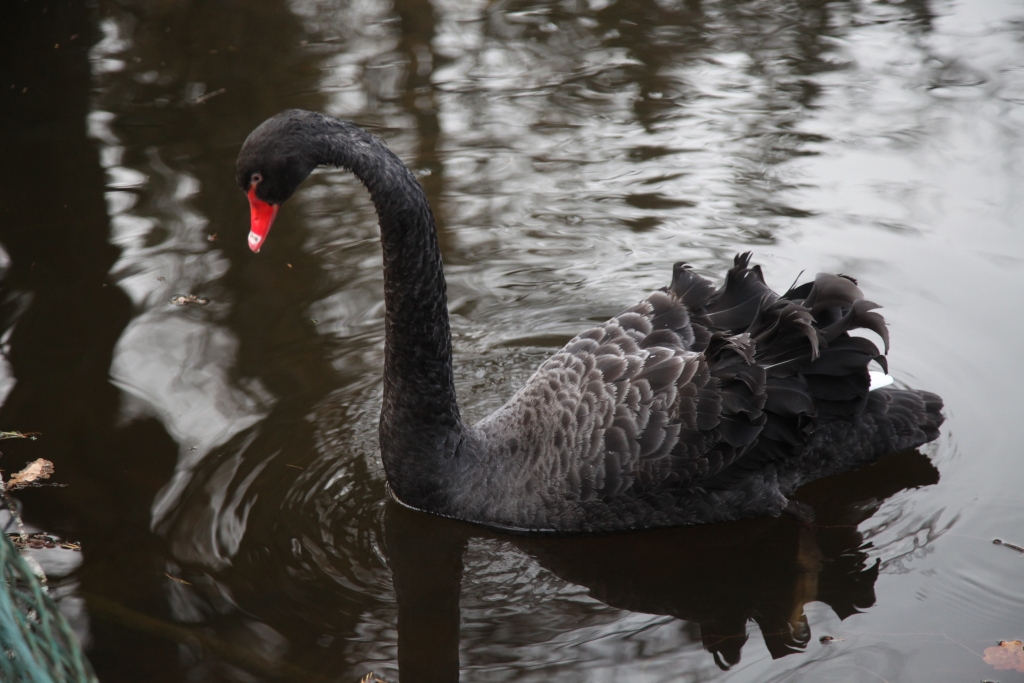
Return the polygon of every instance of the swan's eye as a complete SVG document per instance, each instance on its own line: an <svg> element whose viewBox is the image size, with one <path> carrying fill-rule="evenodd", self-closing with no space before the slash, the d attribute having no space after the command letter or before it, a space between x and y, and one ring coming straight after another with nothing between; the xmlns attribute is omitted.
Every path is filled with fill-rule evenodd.
<svg viewBox="0 0 1024 683"><path fill-rule="evenodd" d="M262 175L258 173L253 173L250 179L250 184L253 185L257 184L263 180Z"/></svg>

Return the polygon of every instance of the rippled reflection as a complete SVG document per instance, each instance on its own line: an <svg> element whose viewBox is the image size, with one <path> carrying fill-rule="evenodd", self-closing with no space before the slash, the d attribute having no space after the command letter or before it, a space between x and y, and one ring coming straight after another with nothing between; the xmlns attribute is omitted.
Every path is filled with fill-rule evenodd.
<svg viewBox="0 0 1024 683"><path fill-rule="evenodd" d="M1022 284L1021 140L1024 129L1024 15L1010 3L606 0L559 2L416 0L299 0L252 3L53 0L10 10L0 30L12 83L0 82L0 137L7 162L0 170L1 428L43 431L43 441L5 446L4 467L46 456L68 488L25 492L25 512L34 526L82 540L84 562L54 584L103 681L356 680L370 669L407 680L581 680L941 680L990 674L971 654L992 640L1020 638L1014 556L991 555L990 536L1010 537L1023 520L1016 460L1020 322L1012 314ZM592 320L604 319L665 282L676 259L718 274L736 251L753 248L774 287L786 287L805 268L853 273L893 324L896 379L943 394L950 416L939 444L801 491L819 514L813 528L783 519L589 539L508 538L387 505L376 442L383 321L378 233L371 203L356 180L339 172L317 172L282 212L269 246L256 258L245 247L246 205L233 180L234 157L247 132L267 116L294 105L352 119L380 134L418 175L435 210L446 264L462 413L478 419L502 403L547 355ZM173 306L170 299L191 293L211 300L208 306Z"/></svg>
<svg viewBox="0 0 1024 683"><path fill-rule="evenodd" d="M873 605L880 560L870 561L858 523L875 512L880 502L900 489L935 484L939 474L923 455L903 452L869 469L804 488L801 498L816 507L818 523L809 527L786 519L746 521L728 525L584 538L538 539L486 535L465 526L447 523L390 506L386 523L389 557L399 601L398 636L401 673L415 680L456 680L459 655L459 558L469 538L465 574L469 585L462 593L462 662L468 671L501 670L492 663L523 659L547 665L550 673L567 675L590 669L594 661L628 666L641 655L648 673L678 671L678 655L699 645L709 652L720 669L727 670L740 662L750 622L755 623L773 659L804 650L813 636L803 609L809 602L823 603L841 620ZM704 664L696 659L691 674L699 677ZM656 620L642 615L664 615L674 620Z"/></svg>

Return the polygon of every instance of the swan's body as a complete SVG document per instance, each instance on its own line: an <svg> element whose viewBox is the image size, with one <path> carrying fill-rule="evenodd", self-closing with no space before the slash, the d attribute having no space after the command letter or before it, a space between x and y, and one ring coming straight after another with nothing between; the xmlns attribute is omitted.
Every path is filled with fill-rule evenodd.
<svg viewBox="0 0 1024 683"><path fill-rule="evenodd" d="M846 333L857 327L873 330L889 345L885 323L849 277L822 274L780 297L765 285L759 266L749 267L749 254L739 255L720 289L677 263L669 286L577 337L547 361L505 405L474 426L463 424L456 401L445 285L433 218L423 190L409 171L381 141L352 124L311 112L289 110L264 122L247 139L238 158L238 183L249 195L253 216L252 249L261 247L278 207L317 165L345 166L369 189L379 217L384 258L386 319L384 395L380 426L382 460L392 494L408 507L508 529L589 532L703 523L782 512L789 494L804 482L864 465L888 453L914 447L936 438L942 419L940 397L924 392L891 389L869 390L868 362L885 360L872 342Z"/></svg>

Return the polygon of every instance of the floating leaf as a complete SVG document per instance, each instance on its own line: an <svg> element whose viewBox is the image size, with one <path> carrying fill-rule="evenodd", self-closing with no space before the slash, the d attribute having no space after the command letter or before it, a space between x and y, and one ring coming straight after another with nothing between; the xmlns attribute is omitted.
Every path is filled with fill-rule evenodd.
<svg viewBox="0 0 1024 683"><path fill-rule="evenodd" d="M47 460L40 458L27 465L24 469L10 477L7 486L8 489L18 488L22 487L39 479L47 479L54 471L53 463Z"/></svg>
<svg viewBox="0 0 1024 683"><path fill-rule="evenodd" d="M1015 670L1024 673L1024 644L1020 639L1011 641L1000 641L997 646L989 647L984 650L984 661L992 666L997 670Z"/></svg>

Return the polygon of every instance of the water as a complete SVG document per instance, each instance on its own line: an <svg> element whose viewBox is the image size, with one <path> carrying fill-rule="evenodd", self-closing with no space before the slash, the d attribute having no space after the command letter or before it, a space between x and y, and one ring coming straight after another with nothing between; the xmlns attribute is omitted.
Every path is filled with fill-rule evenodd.
<svg viewBox="0 0 1024 683"><path fill-rule="evenodd" d="M30 526L82 542L84 551L36 551L103 681L356 681L370 669L392 679L490 681L845 681L1024 680L1024 672L994 670L981 656L999 640L1024 637L1023 558L992 538L1024 542L1020 418L1024 202L1024 10L1012 2L568 2L564 3L341 0L241 3L99 1L95 8L57 0L8 6L3 24L0 197L3 280L0 428L43 432L36 442L4 442L3 469L45 456L65 486L19 493ZM898 382L942 394L948 416L939 441L854 474L816 483L800 493L819 515L813 531L784 518L602 538L543 540L504 536L398 509L386 499L376 442L383 340L380 255L373 209L357 180L338 172L317 172L284 208L262 254L247 251L247 202L234 184L234 156L251 128L286 106L314 109L356 121L382 136L419 176L435 209L447 271L463 414L475 420L502 403L545 357L590 321L600 321L665 283L676 259L719 275L737 251L752 249L776 290L820 270L854 274L892 326L891 370ZM177 307L169 300L189 293L210 299L209 306Z"/></svg>

